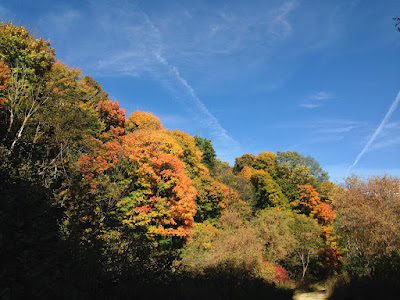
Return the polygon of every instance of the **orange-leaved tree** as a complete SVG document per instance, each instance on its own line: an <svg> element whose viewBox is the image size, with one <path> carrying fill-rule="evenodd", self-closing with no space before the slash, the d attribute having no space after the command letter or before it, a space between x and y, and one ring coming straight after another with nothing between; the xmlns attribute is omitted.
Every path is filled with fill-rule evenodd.
<svg viewBox="0 0 400 300"><path fill-rule="evenodd" d="M335 241L332 238L332 227L336 214L331 205L325 202L322 202L316 189L309 185L299 185L300 197L292 204L298 212L312 217L317 220L322 229L322 233L321 236L325 244L323 248L320 251L319 256L323 266L331 271L336 271L340 269L341 265L342 256Z"/></svg>
<svg viewBox="0 0 400 300"><path fill-rule="evenodd" d="M109 240L117 235L123 240L129 241L133 235L128 232L140 233L152 240L164 236L185 238L189 235L196 210L195 204L196 192L191 180L185 173L185 165L178 157L183 151L168 130L162 129L138 129L121 136L121 132L118 128L111 126L110 130L102 133L98 139L93 138L90 152L81 156L76 167L76 174L75 181L65 193L67 197L65 202L69 204L69 218L74 215L74 219L77 223L82 220L84 224L84 232L99 239Z"/></svg>

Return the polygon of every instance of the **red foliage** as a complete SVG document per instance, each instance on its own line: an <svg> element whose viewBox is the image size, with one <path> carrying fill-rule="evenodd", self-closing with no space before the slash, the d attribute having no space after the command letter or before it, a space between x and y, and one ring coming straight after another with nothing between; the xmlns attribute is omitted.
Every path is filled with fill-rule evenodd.
<svg viewBox="0 0 400 300"><path fill-rule="evenodd" d="M289 278L289 277L286 270L282 267L276 264L273 264L272 267L274 274L274 280L281 281L288 280ZM271 268L271 264L266 262L269 260L267 259L263 255L262 260L262 264L267 268Z"/></svg>
<svg viewBox="0 0 400 300"><path fill-rule="evenodd" d="M289 278L287 274L287 271L283 268L275 264L274 266L273 264L273 268L275 272L275 278L273 279L280 281L288 280Z"/></svg>

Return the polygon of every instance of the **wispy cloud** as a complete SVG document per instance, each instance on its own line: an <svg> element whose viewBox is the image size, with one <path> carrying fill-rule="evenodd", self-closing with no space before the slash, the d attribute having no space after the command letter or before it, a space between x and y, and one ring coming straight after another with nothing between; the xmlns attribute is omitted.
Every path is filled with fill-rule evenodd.
<svg viewBox="0 0 400 300"><path fill-rule="evenodd" d="M385 116L382 121L360 153L359 153L354 162L348 169L348 173L354 167L355 167L365 153L370 150L371 147L375 140L379 135L385 127L385 126L390 119L391 116L396 109L398 104L400 101L400 90L393 102Z"/></svg>
<svg viewBox="0 0 400 300"><path fill-rule="evenodd" d="M358 167L352 170L352 174L354 174L358 176L362 176L366 177L372 174L377 175L384 175L386 174L394 176L400 176L400 168L358 168ZM342 183L347 176L352 175L348 171L348 165L344 164L337 164L333 165L325 165L324 168L329 174L330 178L333 182Z"/></svg>
<svg viewBox="0 0 400 300"><path fill-rule="evenodd" d="M320 92L312 94L308 96L304 99L300 105L301 107L308 108L310 109L319 107L323 105L325 101L334 98L332 94L328 92L322 91L320 91Z"/></svg>
<svg viewBox="0 0 400 300"><path fill-rule="evenodd" d="M273 17L268 31L272 36L276 38L283 39L285 38L292 33L293 29L292 26L288 20L289 14L291 12L295 9L298 4L297 1L290 1L285 3L281 6L274 12L275 16Z"/></svg>
<svg viewBox="0 0 400 300"><path fill-rule="evenodd" d="M391 123L387 123L384 127L380 135L375 141L374 144L369 148L369 152L382 149L387 148L392 148L400 145L400 122L393 122Z"/></svg>
<svg viewBox="0 0 400 300"><path fill-rule="evenodd" d="M239 154L240 145L229 133L214 114L211 105L201 98L199 92L199 85L207 86L209 91L209 84L214 84L223 78L239 77L251 70L260 68L260 61L264 61L286 40L292 36L294 30L290 21L291 14L297 6L297 1L291 0L281 3L260 3L248 6L237 3L231 6L219 5L200 5L199 3L184 7L171 5L166 8L174 13L165 13L164 9L154 7L147 12L146 3L125 2L116 6L112 1L97 3L91 0L88 10L82 10L80 15L66 5L66 9L49 14L45 26L54 29L53 35L59 37L58 44L66 36L65 29L79 30L79 34L70 35L74 38L64 45L63 49L70 47L67 57L93 76L123 76L152 78L159 82L187 111L193 121L206 137L211 138L219 154L224 151L231 161ZM239 63L243 57L254 57L248 64ZM244 66L247 70L243 72L236 71ZM76 26L78 18L80 26ZM275 85L272 81L267 84ZM78 52L75 45L79 45Z"/></svg>
<svg viewBox="0 0 400 300"><path fill-rule="evenodd" d="M240 144L231 137L230 137L226 129L222 127L220 123L216 117L212 114L206 106L200 99L195 92L193 88L183 76L182 76L177 67L169 63L162 53L162 47L160 47L153 53L159 63L166 67L169 72L172 76L172 80L177 81L186 94L189 96L188 98L192 104L197 107L197 113L210 131L215 139L216 144L219 146L222 144L223 148L238 150ZM147 15L145 15L146 21L150 26L156 33L158 35L160 30L155 26Z"/></svg>
<svg viewBox="0 0 400 300"><path fill-rule="evenodd" d="M209 128L214 132L214 136L225 143L232 143L237 144L237 142L232 139L228 134L226 130L221 126L219 122L215 117L208 109L195 93L192 87L185 78L183 78L178 69L174 66L169 64L161 55L157 54L156 56L160 63L164 65L168 68L175 78L182 86L185 90L194 104L197 106L202 117L206 117L202 120L204 120Z"/></svg>
<svg viewBox="0 0 400 300"><path fill-rule="evenodd" d="M337 143L340 141L347 139L351 139L355 134L359 134L368 123L365 122L347 119L326 118L324 119L320 119L304 121L288 122L279 124L275 124L272 128L280 130L284 129L295 130L299 130L299 138L301 142L300 145L315 144Z"/></svg>
<svg viewBox="0 0 400 300"><path fill-rule="evenodd" d="M198 126L205 128L212 139L217 150L224 149L238 150L240 146L228 133L199 97L190 83L182 74L176 65L170 62L166 56L166 49L163 36L160 30L153 22L147 14L139 10L128 13L115 10L111 13L119 15L119 19L118 28L114 28L113 23L108 23L107 18L103 21L102 26L106 30L106 34L110 34L109 30L112 30L112 34L117 32L124 37L125 50L115 49L109 49L109 54L105 50L99 58L96 65L97 70L107 72L110 70L121 75L135 76L142 76L146 73L158 80L165 87L188 108L195 114L195 118L191 120L199 122Z"/></svg>
<svg viewBox="0 0 400 300"><path fill-rule="evenodd" d="M273 125L272 128L282 129L285 128L301 128L310 129L314 134L344 133L352 131L364 126L368 123L356 120L333 118L325 118L323 119L319 119L306 121L286 122L278 124Z"/></svg>

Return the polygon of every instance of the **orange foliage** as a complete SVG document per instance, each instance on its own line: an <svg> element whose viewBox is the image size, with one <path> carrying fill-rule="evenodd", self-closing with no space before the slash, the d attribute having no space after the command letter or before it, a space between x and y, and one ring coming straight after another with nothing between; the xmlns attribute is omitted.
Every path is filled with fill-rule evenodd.
<svg viewBox="0 0 400 300"><path fill-rule="evenodd" d="M125 170L125 178L130 178L134 185L126 186L127 190L123 194L133 195L116 201L123 212L121 216L122 222L132 228L145 227L148 233L152 235L187 237L191 230L196 209L195 201L197 193L190 178L185 174L185 165L177 156L183 156L183 150L170 132L166 129L156 130L143 129L131 132L121 137L113 126L111 130L102 134L102 141L94 139L92 140L93 150L91 155L82 156L78 163L85 179L89 182L89 192L94 194L99 193L96 189L101 176L111 176L117 170Z"/></svg>
<svg viewBox="0 0 400 300"><path fill-rule="evenodd" d="M313 216L318 222L320 224L325 226L332 225L334 219L336 214L330 205L326 203L321 201L318 192L310 185L299 186L300 192L300 196L298 202L299 207L301 212L307 215Z"/></svg>
<svg viewBox="0 0 400 300"><path fill-rule="evenodd" d="M150 155L151 156L156 156L160 153L166 153L174 155L178 157L183 157L183 150L177 142L175 138L171 135L169 131L165 129L160 130L138 130L134 132L127 134L124 138L124 144L128 151L132 157L136 156L138 159L142 158L146 158Z"/></svg>
<svg viewBox="0 0 400 300"><path fill-rule="evenodd" d="M317 191L310 185L305 185L301 186L298 186L300 190L300 195L298 203L298 207L302 213L309 215L316 219L322 228L322 232L321 236L327 246L319 254L320 258L324 263L324 265L330 266L332 270L337 270L341 265L341 258L342 260L341 252L337 248L335 243L331 241L332 229L332 225L335 218L336 214L332 207L327 202L322 202Z"/></svg>
<svg viewBox="0 0 400 300"><path fill-rule="evenodd" d="M183 162L173 155L163 153L156 157L149 157L147 164L142 159L141 164L137 171L138 178L145 189L144 194L145 196L140 199L136 199L137 204L134 210L127 212L125 223L132 227L136 227L142 225L147 225L149 233L170 236L175 236L184 237L188 236L193 225L193 219L196 212L195 200L196 196L196 191L192 184L191 180L185 174ZM139 162L135 156L130 156L130 160L137 163Z"/></svg>
<svg viewBox="0 0 400 300"><path fill-rule="evenodd" d="M145 227L149 234L156 235L186 237L190 234L196 209L195 201L197 193L190 178L185 173L185 165L173 152L183 152L170 134L165 130L139 130L124 136L113 135L112 130L103 134L105 138L101 141L97 139L92 139L92 154L81 156L78 161L79 169L87 185L89 193L96 197L104 189L103 182L116 181L122 181L117 185L124 189L119 195L132 195L124 198L117 196L110 195L107 197L115 198L116 204L121 210L120 221L131 228ZM118 177L117 172L124 172L124 179L117 177L112 179L115 173ZM132 180L132 184L125 185L123 180Z"/></svg>
<svg viewBox="0 0 400 300"><path fill-rule="evenodd" d="M275 154L274 153L269 151L270 152L263 152L258 155L255 159L253 164L253 168L260 170L268 171L271 174L273 174L277 163L277 159Z"/></svg>
<svg viewBox="0 0 400 300"><path fill-rule="evenodd" d="M326 203L322 202L320 202L318 206L314 211L315 217L318 221L321 224L328 225L332 225L333 223L333 221L336 216L336 214L330 205Z"/></svg>
<svg viewBox="0 0 400 300"><path fill-rule="evenodd" d="M137 111L135 111L135 112L131 114L127 122L126 126L127 130L132 131L139 129L150 129L157 130L162 128L162 126L160 120L152 114L147 112Z"/></svg>
<svg viewBox="0 0 400 300"><path fill-rule="evenodd" d="M10 71L7 65L0 61L0 110L4 109L7 100L8 99L3 96L6 94L7 84L10 78L9 77Z"/></svg>
<svg viewBox="0 0 400 300"><path fill-rule="evenodd" d="M310 185L299 185L298 187L300 191L300 195L298 199L298 205L302 213L306 214L307 215L313 215L315 214L315 210L320 203L321 202L319 196L318 192Z"/></svg>
<svg viewBox="0 0 400 300"><path fill-rule="evenodd" d="M177 130L175 130L172 135L183 150L182 155L178 156L186 163L186 169L189 174L192 178L206 174L210 171L203 165L202 160L202 153L200 149L196 145L194 137L189 135L184 132Z"/></svg>
<svg viewBox="0 0 400 300"><path fill-rule="evenodd" d="M120 108L118 103L117 101L113 101L109 99L103 99L99 101L98 105L98 109L100 116L101 119L104 123L106 127L105 130L109 130L111 127L120 128L124 128L125 126L126 119L125 114L125 110Z"/></svg>
<svg viewBox="0 0 400 300"><path fill-rule="evenodd" d="M239 174L243 177L249 180L251 179L252 173L251 168L246 165L246 167L245 165Z"/></svg>

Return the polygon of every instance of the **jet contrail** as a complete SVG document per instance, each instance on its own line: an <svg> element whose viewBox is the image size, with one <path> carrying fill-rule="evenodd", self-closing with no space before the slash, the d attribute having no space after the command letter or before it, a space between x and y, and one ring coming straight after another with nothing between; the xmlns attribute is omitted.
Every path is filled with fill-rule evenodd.
<svg viewBox="0 0 400 300"><path fill-rule="evenodd" d="M397 106L400 101L400 90L392 104L381 123L367 143L363 149L358 155L354 162L348 169L347 174L348 174L353 167L358 163L361 158L369 149L372 144L375 140L376 138L381 132L386 124L389 120L392 114L395 110Z"/></svg>
<svg viewBox="0 0 400 300"><path fill-rule="evenodd" d="M224 129L218 120L208 109L205 105L196 94L193 88L181 74L176 66L170 64L167 59L161 54L162 50L160 47L152 53L159 63L166 67L168 71L172 74L174 78L179 84L187 92L191 99L196 105L200 110L200 111L207 121L209 127L217 138L226 145L232 146L239 147L238 142L228 135L228 133L225 128ZM161 36L159 29L156 27L147 15L148 14L143 13L146 22L156 34L156 35Z"/></svg>

